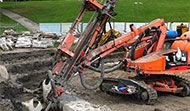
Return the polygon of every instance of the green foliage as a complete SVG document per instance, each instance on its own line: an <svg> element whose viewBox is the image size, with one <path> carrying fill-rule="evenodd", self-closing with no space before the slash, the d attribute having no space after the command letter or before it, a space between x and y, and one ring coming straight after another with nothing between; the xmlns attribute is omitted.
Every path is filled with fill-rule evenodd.
<svg viewBox="0 0 190 111"><path fill-rule="evenodd" d="M54 48L58 48L59 44L59 43L56 42L54 45Z"/></svg>
<svg viewBox="0 0 190 111"><path fill-rule="evenodd" d="M4 15L1 13L0 14L0 26L8 26L17 25L17 22ZM29 30L23 26L19 24L18 27L18 31L20 32ZM3 32L2 28L1 30L0 28L0 34L4 33Z"/></svg>

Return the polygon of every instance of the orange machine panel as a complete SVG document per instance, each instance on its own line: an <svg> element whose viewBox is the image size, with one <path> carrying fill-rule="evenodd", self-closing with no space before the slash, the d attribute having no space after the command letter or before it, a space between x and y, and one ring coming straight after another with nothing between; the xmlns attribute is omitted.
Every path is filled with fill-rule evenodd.
<svg viewBox="0 0 190 111"><path fill-rule="evenodd" d="M187 60L187 64L190 64L190 43L188 41L188 44L186 46L184 51L187 51L188 52L187 57L188 55Z"/></svg>
<svg viewBox="0 0 190 111"><path fill-rule="evenodd" d="M190 42L189 42L186 40L178 40L180 41L176 41L172 44L171 48L174 49L178 49L178 48L182 51L187 51L188 52L187 63L188 64L190 64Z"/></svg>
<svg viewBox="0 0 190 111"><path fill-rule="evenodd" d="M171 49L176 49L177 51L178 48L183 51L184 51L186 46L188 43L188 41L184 40L178 40L180 41L176 41L172 44Z"/></svg>
<svg viewBox="0 0 190 111"><path fill-rule="evenodd" d="M165 70L165 67L166 61L165 57L154 53L155 54L150 54L140 58L136 60L131 62L131 65L135 66L136 65L142 70L148 70L161 71Z"/></svg>
<svg viewBox="0 0 190 111"><path fill-rule="evenodd" d="M146 45L149 43L143 43L143 44L137 47L135 51L135 59L137 59L143 56L143 53L146 47Z"/></svg>

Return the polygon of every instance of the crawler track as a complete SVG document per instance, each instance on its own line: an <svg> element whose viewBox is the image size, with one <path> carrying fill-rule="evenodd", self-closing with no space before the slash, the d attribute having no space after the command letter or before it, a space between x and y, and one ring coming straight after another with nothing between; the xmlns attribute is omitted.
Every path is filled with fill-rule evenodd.
<svg viewBox="0 0 190 111"><path fill-rule="evenodd" d="M143 81L134 81L140 86L140 90L134 95L137 95L138 98L142 98L141 97L140 95L142 91L146 91L148 95L148 98L144 101L146 101L146 104L152 105L156 102L157 98L157 94L156 90L155 90L149 86ZM112 90L113 86L116 85L117 85L119 79L111 78L105 78L101 86L100 85L100 89L104 92L108 93L109 94L118 94L127 95L118 91Z"/></svg>

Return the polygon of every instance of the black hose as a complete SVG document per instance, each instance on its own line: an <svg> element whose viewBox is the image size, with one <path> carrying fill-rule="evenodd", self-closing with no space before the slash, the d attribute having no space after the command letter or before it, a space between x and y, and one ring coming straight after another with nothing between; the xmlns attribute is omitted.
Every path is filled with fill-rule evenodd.
<svg viewBox="0 0 190 111"><path fill-rule="evenodd" d="M84 78L84 74L81 72L79 73L80 77L81 83L83 86L84 87L87 89L92 90L99 88L99 87L102 83L104 78L104 59L102 59L101 64L101 72L100 70L101 74L100 79L94 86L91 86L87 84L85 79Z"/></svg>
<svg viewBox="0 0 190 111"><path fill-rule="evenodd" d="M111 68L107 69L104 70L104 73L109 73L114 71L118 69L123 65L123 61L121 62L115 66ZM96 72L101 72L101 70L92 66L89 66L85 65L85 68L87 68Z"/></svg>
<svg viewBox="0 0 190 111"><path fill-rule="evenodd" d="M150 33L150 28L148 28L142 32L135 43L133 48L129 54L126 58L128 58L132 57L132 59L136 59L133 57L135 57L135 53L134 53L137 46L143 37L145 37L149 35ZM118 64L115 66L111 68L107 69L104 70L104 73L109 73L114 71L122 67L122 65L127 61L123 60L125 61L122 61ZM102 73L102 69L96 68L92 66L84 65L84 67L96 72ZM151 27L151 30L155 29L157 31L158 28L156 27ZM154 42L158 39L154 38L151 44L154 43L156 43ZM161 33L162 32L158 32L157 36L159 37ZM82 77L83 80L83 74L79 75ZM150 46L146 47L146 48L150 48L148 47ZM143 52L146 53L146 52L147 51Z"/></svg>
<svg viewBox="0 0 190 111"><path fill-rule="evenodd" d="M152 48L152 46L156 41L157 43L157 41L161 34L161 31L157 29L159 29L159 26L158 28L156 27L152 27L152 31L154 28L156 36L154 37L152 41L148 44L144 50L143 55L143 56L147 55L148 50L151 46Z"/></svg>
<svg viewBox="0 0 190 111"><path fill-rule="evenodd" d="M147 34L148 36L150 32L150 28L148 28L142 32L139 36L134 44L133 48L132 48L128 58L132 57L130 58L133 60L135 60L135 52L136 48L139 44L140 43L142 38L147 36Z"/></svg>
<svg viewBox="0 0 190 111"><path fill-rule="evenodd" d="M150 33L150 29L148 28L144 31L143 31L136 41L135 44L135 45L132 50L126 58L130 58L132 56L134 59L135 55L135 50L137 46L141 40L144 36ZM120 63L115 66L111 68L107 69L104 70L104 73L109 73L114 71L120 68L124 63L125 62L126 64L126 61L121 61ZM101 73L101 70L98 68L92 67L94 66L89 66L85 65L84 67L94 71L97 72Z"/></svg>

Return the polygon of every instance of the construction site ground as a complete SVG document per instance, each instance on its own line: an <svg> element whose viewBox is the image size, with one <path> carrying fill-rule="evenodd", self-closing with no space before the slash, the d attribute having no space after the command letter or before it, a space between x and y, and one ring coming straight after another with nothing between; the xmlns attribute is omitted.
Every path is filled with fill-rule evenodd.
<svg viewBox="0 0 190 111"><path fill-rule="evenodd" d="M22 107L21 102L28 100L32 98L43 99L39 96L42 92L32 92L37 88L38 88L41 82L45 79L47 72L51 67L51 64L55 49L31 50L24 49L26 50L19 50L12 52L4 52L0 54L0 64L6 67L10 75L10 80L7 82L0 82L0 111L21 111ZM72 94L77 96L80 98L90 102L99 106L106 106L114 111L190 111L189 102L190 104L190 97L181 97L177 95L169 93L158 93L159 97L155 105L147 105L142 101L132 96L126 96L110 95L103 92L99 89L93 90L88 90L83 87L80 82L80 79L78 75L75 75L68 84L68 89ZM130 76L134 76L137 74L134 72L126 72L118 70L111 73L104 75L107 77L123 78L127 78ZM95 83L99 76L97 73L89 71L90 70L85 70L85 77L89 84ZM176 74L190 79L190 73L182 73L180 74ZM112 59L110 56L108 59L110 62Z"/></svg>
<svg viewBox="0 0 190 111"><path fill-rule="evenodd" d="M73 78L70 83L73 90L75 90L76 94L80 97L92 103L96 104L105 105L112 109L114 111L190 111L189 103L190 101L190 97L181 97L177 95L169 93L158 93L158 100L155 105L147 105L142 101L132 96L126 96L110 95L106 93L104 93L99 89L92 91L84 89L80 83L80 78L77 76ZM132 72L130 73L122 71L117 71L110 73L107 77L126 78L128 78L128 76L135 76L136 73ZM89 81L92 81L96 78L94 78L92 73L90 73L90 75L86 77L87 81L89 78ZM189 80L190 78L190 74L186 73L184 74L179 74L180 76L187 77Z"/></svg>

